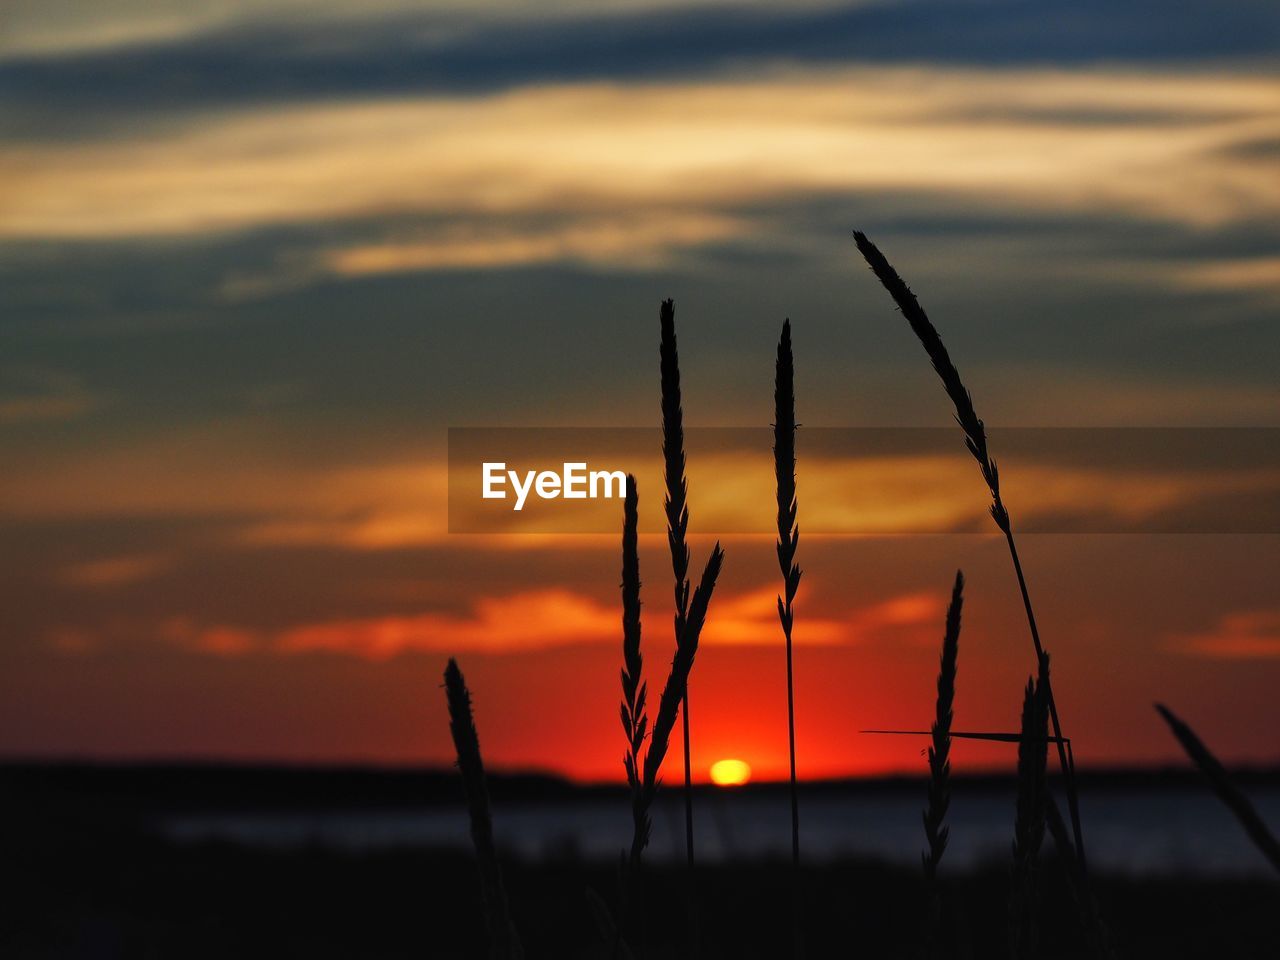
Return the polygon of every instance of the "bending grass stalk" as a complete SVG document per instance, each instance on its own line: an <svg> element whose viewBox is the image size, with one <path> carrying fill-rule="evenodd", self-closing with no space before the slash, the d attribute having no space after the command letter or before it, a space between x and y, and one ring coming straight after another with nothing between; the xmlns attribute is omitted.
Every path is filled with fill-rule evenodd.
<svg viewBox="0 0 1280 960"><path fill-rule="evenodd" d="M1219 798L1237 818L1254 844L1269 861L1276 870L1280 872L1280 844L1262 819L1253 805L1235 783L1217 758L1200 739L1194 730L1164 705L1157 703L1155 707L1185 751L1208 781Z"/></svg>
<svg viewBox="0 0 1280 960"><path fill-rule="evenodd" d="M991 516L1005 537L1017 579L1037 659L1041 662L1045 655L1012 530L1009 514L1002 500L996 463L989 453L984 423L977 415L971 398L938 333L915 296L876 246L861 231L854 231L854 238L860 252L877 277L893 298L924 347L956 410L956 419L965 434L967 447L979 466L984 480L992 496ZM1066 789L1076 851L1083 872L1087 875L1087 864L1081 828L1073 758L1063 737L1055 700L1046 676L1046 697Z"/></svg>
<svg viewBox="0 0 1280 960"><path fill-rule="evenodd" d="M652 826L650 813L659 783L658 777L687 685L712 594L723 563L724 553L717 542L706 565L700 584L693 594L689 607L685 630L679 639L669 675L662 692L642 768L640 794L640 815L636 818L631 853L632 865L638 864L643 850L648 843Z"/></svg>
<svg viewBox="0 0 1280 960"><path fill-rule="evenodd" d="M802 950L801 940L799 871L800 855L798 795L797 789L792 638L794 619L793 603L802 574L795 560L798 543L795 440L796 428L794 385L794 365L789 319L784 322L777 352L775 384L774 458L775 462L778 539L776 546L779 565L783 580L783 595L777 599L778 614L785 640L790 774L794 954L798 957Z"/></svg>
<svg viewBox="0 0 1280 960"><path fill-rule="evenodd" d="M931 731L932 743L928 750L929 773L928 804L923 813L923 824L929 848L923 856L928 902L924 939L927 951L932 954L941 920L941 900L937 884L937 872L948 841L949 829L945 822L950 799L950 751L964 582L963 572L957 571L947 615L938 676L935 716Z"/></svg>
<svg viewBox="0 0 1280 960"><path fill-rule="evenodd" d="M1010 897L1010 951L1014 960L1030 960L1037 955L1037 861L1045 833L1046 789L1048 658L1041 657L1038 679L1028 680L1023 705L1017 772L1018 787L1013 854L1014 861Z"/></svg>
<svg viewBox="0 0 1280 960"><path fill-rule="evenodd" d="M495 846L487 787L477 732L474 723L470 695L463 676L455 659L450 657L444 676L450 719L450 728L456 751L468 807L471 834L479 868L482 897L489 937L489 953L491 960L522 960L524 953L512 922Z"/></svg>
<svg viewBox="0 0 1280 960"><path fill-rule="evenodd" d="M687 491L678 351L674 323L674 300L666 299L660 307L660 360L664 471L666 494L664 506L668 524L668 537L674 580L674 632L678 645L684 633L690 604L688 571L689 551L686 538L688 524ZM684 792L687 864L691 870L695 864L693 818L689 705L686 687L681 706L684 758Z"/></svg>

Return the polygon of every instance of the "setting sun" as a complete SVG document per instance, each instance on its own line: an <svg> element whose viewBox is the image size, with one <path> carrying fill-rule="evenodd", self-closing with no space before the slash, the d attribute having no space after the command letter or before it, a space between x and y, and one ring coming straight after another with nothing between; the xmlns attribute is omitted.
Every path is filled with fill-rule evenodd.
<svg viewBox="0 0 1280 960"><path fill-rule="evenodd" d="M746 784L751 778L751 768L745 761L729 758L716 761L710 768L710 777L713 783L719 786L740 786Z"/></svg>

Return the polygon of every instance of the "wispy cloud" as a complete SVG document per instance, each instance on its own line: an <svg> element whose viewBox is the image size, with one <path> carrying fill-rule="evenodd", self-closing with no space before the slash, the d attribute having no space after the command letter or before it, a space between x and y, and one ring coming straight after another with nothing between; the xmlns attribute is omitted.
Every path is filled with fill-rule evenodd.
<svg viewBox="0 0 1280 960"><path fill-rule="evenodd" d="M159 555L124 555L77 562L69 565L62 571L62 580L74 586L96 589L107 589L142 582L169 568L169 559Z"/></svg>
<svg viewBox="0 0 1280 960"><path fill-rule="evenodd" d="M744 220L717 213L688 213L677 209L625 214L596 221L589 218L563 225L530 228L468 229L445 228L439 235L419 240L386 241L323 251L318 260L323 272L349 277L446 269L477 269L556 263L600 264L616 269L654 269L682 250L743 235L750 228Z"/></svg>
<svg viewBox="0 0 1280 960"><path fill-rule="evenodd" d="M777 591L771 586L764 586L758 589L717 599L714 616L709 619L702 635L703 643L710 645L759 645L778 644L780 637L776 608ZM806 616L802 626L796 630L796 643L803 645L823 645L844 642L848 634L847 624L828 615Z"/></svg>
<svg viewBox="0 0 1280 960"><path fill-rule="evenodd" d="M1228 260L1214 260L1198 263L1175 265L1177 282L1190 289L1238 292L1242 291L1253 292L1272 304L1280 302L1280 256L1265 256L1261 257L1246 257Z"/></svg>
<svg viewBox="0 0 1280 960"><path fill-rule="evenodd" d="M1211 629L1198 633L1174 636L1168 644L1176 651L1193 656L1214 659L1237 660L1280 660L1280 611L1271 610L1232 612L1224 616Z"/></svg>
<svg viewBox="0 0 1280 960"><path fill-rule="evenodd" d="M59 56L180 43L201 37L290 29L339 36L359 27L386 21L420 36L501 22L562 21L587 14L617 17L641 13L654 14L689 5L686 0L614 0L604 9L591 0L542 0L533 8L516 0L432 0L428 5L416 0L362 0L357 9L344 0L221 0L215 3L192 4L182 0L114 0L109 5L91 0L61 0L56 5L32 0L9 0L3 15L5 30L0 36L0 56ZM710 11L771 7L767 0L704 0L694 6ZM796 0L793 10L855 5L843 0Z"/></svg>
<svg viewBox="0 0 1280 960"><path fill-rule="evenodd" d="M0 384L0 426L18 424L62 421L75 419L89 412L100 402L75 376L47 370L20 370L9 373Z"/></svg>
<svg viewBox="0 0 1280 960"><path fill-rule="evenodd" d="M132 442L113 442L82 449L35 453L0 477L0 519L203 517L220 521L228 539L252 546L323 544L357 550L380 549L435 542L446 534L447 471L441 459L427 455L374 462L337 454L303 459L275 448L271 434L252 422L192 425L181 431Z"/></svg>
<svg viewBox="0 0 1280 960"><path fill-rule="evenodd" d="M1005 496L1016 506L1021 528L1029 532L1260 532L1274 530L1280 521L1280 466L1266 453L1273 438L1271 431L1176 432L1028 431L996 436L994 446L1005 451ZM945 431L885 433L904 441L898 451L874 435L821 430L801 437L805 528L809 535L951 533L988 530L987 506L976 485L966 451ZM747 432L694 433L700 449L689 470L691 485L699 491L699 528L717 534L767 534L774 521L769 509L775 480L767 445L758 442L753 450ZM563 500L529 500L517 514L506 500L482 499L478 463L457 451L451 466L449 511L454 532L506 534L608 532L616 529L616 502L595 500L568 507ZM620 454L642 489L661 489L661 460L633 449ZM663 530L659 502L641 503L641 531ZM553 448L538 465L555 464Z"/></svg>
<svg viewBox="0 0 1280 960"><path fill-rule="evenodd" d="M459 652L521 653L582 644L604 644L618 641L619 608L570 590L553 588L476 597L462 613L430 612L345 619L299 624L276 630L224 624L202 625L187 617L169 618L160 628L161 639L195 652L224 656L254 653L285 655L328 653L379 661L410 652L454 653ZM797 642L807 647L864 642L927 626L939 623L944 598L930 594L911 594L891 598L849 611L811 611L797 629ZM775 593L769 586L721 598L703 636L709 646L755 646L779 643Z"/></svg>
<svg viewBox="0 0 1280 960"><path fill-rule="evenodd" d="M490 97L384 100L233 112L131 139L11 145L2 170L12 189L0 213L0 235L11 237L121 237L247 230L265 225L413 213L436 217L449 226L322 255L331 270L514 263L603 247L600 256L620 262L653 246L653 211L682 208L687 240L721 240L733 210L745 204L847 191L916 191L1014 209L1081 213L1117 212L1178 224L1220 225L1274 216L1280 209L1280 188L1266 159L1228 152L1231 144L1252 140L1274 126L1280 81L1241 75L1191 79L1171 74L958 71L896 68L881 70L788 71L754 79L625 87L592 84L527 89ZM473 219L554 217L551 231L535 223L486 238ZM1064 108L1115 112L1119 119L1099 125L1062 118Z"/></svg>

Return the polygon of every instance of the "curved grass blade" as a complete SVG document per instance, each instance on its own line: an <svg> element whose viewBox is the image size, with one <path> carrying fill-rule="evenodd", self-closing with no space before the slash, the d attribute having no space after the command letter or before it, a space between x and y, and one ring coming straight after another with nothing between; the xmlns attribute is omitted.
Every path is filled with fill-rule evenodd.
<svg viewBox="0 0 1280 960"><path fill-rule="evenodd" d="M1235 783L1217 758L1200 739L1193 729L1164 705L1158 703L1154 706L1169 726L1172 732L1190 758L1200 770L1220 799L1236 817L1253 843L1275 868L1280 872L1280 843L1264 822L1254 806Z"/></svg>

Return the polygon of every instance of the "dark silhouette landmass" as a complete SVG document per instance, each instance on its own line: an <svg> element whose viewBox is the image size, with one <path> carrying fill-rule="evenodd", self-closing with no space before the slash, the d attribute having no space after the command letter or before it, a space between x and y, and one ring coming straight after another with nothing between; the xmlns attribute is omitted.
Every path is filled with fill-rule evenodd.
<svg viewBox="0 0 1280 960"><path fill-rule="evenodd" d="M424 806L464 805L464 792L454 766L318 765L217 762L117 762L0 760L0 808L11 814L20 809L95 809L105 814L291 810L398 809ZM581 783L547 771L488 772L490 792L495 802L547 803L578 799L627 797L625 783ZM1089 789L1202 785L1199 771L1183 766L1085 768L1076 772L1080 784ZM896 791L918 785L923 795L928 777L913 774L800 781L800 789L809 796L846 792L851 785L862 791ZM1279 764L1233 770L1233 778L1244 787L1280 785ZM1016 783L1014 772L963 773L952 771L952 784L1001 787ZM786 780L753 782L739 791L784 794L790 789ZM696 784L694 790L710 795L720 788Z"/></svg>
<svg viewBox="0 0 1280 960"><path fill-rule="evenodd" d="M158 817L193 812L466 809L458 771L448 768L315 767L220 764L117 764L16 762L0 765L0 881L9 892L0 919L0 956L25 958L244 957L483 957L484 921L476 884L476 864L463 835L454 851L396 848L349 851L316 845L278 849L210 841L175 842L151 828ZM1122 957L1275 956L1278 936L1272 922L1277 888L1264 879L1094 876ZM914 941L926 892L919 865L849 860L804 864L800 878L806 900L804 940L810 955L819 957L855 936L865 956L897 957ZM595 862L568 848L533 862L503 856L503 875L527 957L605 957L586 891L612 902L618 884L617 861ZM793 941L790 914L775 907L790 897L791 872L782 858L700 866L705 957L786 957ZM963 932L975 957L1004 955L1007 927L1008 864L995 863L972 871L940 873L949 910L963 913ZM626 784L580 785L552 775L493 773L488 780L496 818L512 806L596 798L617 804L625 828ZM1087 944L1065 888L1067 874L1050 859L1044 864L1040 943L1043 957L1086 956ZM684 916L680 864L649 863L649 939L655 943L679 943ZM1080 771L1082 788L1203 787L1198 771L1185 769ZM927 792L924 777L800 783L805 804L849 790ZM952 784L1012 789L1011 776L952 776ZM1237 781L1246 786L1280 784L1280 767L1243 773ZM786 800L790 785L784 781L740 788Z"/></svg>
<svg viewBox="0 0 1280 960"><path fill-rule="evenodd" d="M475 884L476 862L462 840L457 850L388 849L357 852L318 846L276 850L214 842L172 842L147 825L165 813L264 810L463 808L462 785L455 769L188 764L12 763L0 766L0 880L10 892L0 916L0 955L7 957L483 957L484 920ZM1275 885L1260 879L1094 877L1123 957L1276 956ZM864 956L901 957L918 929L925 882L917 866L849 860L805 865L799 877L805 893L805 942L812 956L838 955L828 951L856 936ZM568 850L534 862L502 858L512 912L529 957L602 957L586 890L611 901L617 886L617 861L597 863ZM791 870L768 860L701 865L701 912L717 933L704 956L785 957L791 948L791 915L775 906L790 897ZM1005 951L1007 864L940 875L948 904L962 904L972 956L1002 956ZM554 776L496 773L488 781L497 815L509 804L555 804L587 796L615 800L625 821L627 785L578 785ZM1083 956L1086 947L1060 871L1050 859L1042 873L1041 956ZM684 916L680 864L649 863L649 939L678 943ZM1084 788L1201 784L1196 770L1080 772ZM851 782L862 791L894 791L910 784L924 796L925 780L913 777ZM806 803L851 787L845 782L800 783ZM1010 786L1009 776L956 777L952 785ZM1280 768L1242 774L1244 784L1280 783ZM785 781L741 788L786 799Z"/></svg>

